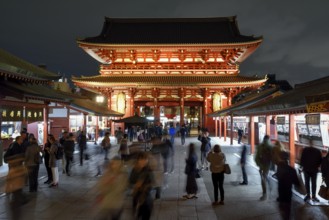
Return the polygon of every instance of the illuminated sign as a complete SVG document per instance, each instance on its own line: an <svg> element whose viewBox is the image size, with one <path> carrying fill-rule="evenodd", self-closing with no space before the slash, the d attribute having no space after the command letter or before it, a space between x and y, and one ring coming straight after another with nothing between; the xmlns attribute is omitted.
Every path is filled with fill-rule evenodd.
<svg viewBox="0 0 329 220"><path fill-rule="evenodd" d="M1 106L0 112L1 110L2 121L22 121L23 119L23 107L7 106Z"/></svg>
<svg viewBox="0 0 329 220"><path fill-rule="evenodd" d="M305 115L306 123L306 124L311 125L319 125L320 123L320 114L307 114L309 115Z"/></svg>
<svg viewBox="0 0 329 220"><path fill-rule="evenodd" d="M316 95L310 96L306 96L305 98L307 105L307 111L308 113L325 112L329 112L329 93L325 93L323 94Z"/></svg>

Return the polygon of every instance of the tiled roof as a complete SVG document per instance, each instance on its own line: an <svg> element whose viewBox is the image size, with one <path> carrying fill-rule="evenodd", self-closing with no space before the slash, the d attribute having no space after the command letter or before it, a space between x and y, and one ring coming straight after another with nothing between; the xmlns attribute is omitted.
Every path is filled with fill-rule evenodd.
<svg viewBox="0 0 329 220"><path fill-rule="evenodd" d="M76 97L72 97L67 94L53 89L49 86L38 84L22 83L18 83L6 81L1 81L0 84L1 89L0 94L4 93L4 95L8 96L32 98L49 101L60 102L68 102L74 98Z"/></svg>
<svg viewBox="0 0 329 220"><path fill-rule="evenodd" d="M54 89L49 86L44 85L40 85L25 83L18 83L1 81L0 84L1 89L0 94L6 96L10 96L22 99L25 98L29 98L47 101L66 103L74 107L90 113L94 115L105 116L121 117L124 115L113 110L109 110L105 107L97 105L97 103L93 101L88 99L87 97L71 93L64 92Z"/></svg>
<svg viewBox="0 0 329 220"><path fill-rule="evenodd" d="M289 91L282 95L269 100L249 107L245 109L240 110L236 112L239 115L251 115L274 114L278 114L301 113L305 113L307 106L305 98L307 96L317 95L327 93L329 93L329 77L325 77L320 79L301 84L295 86L293 90Z"/></svg>
<svg viewBox="0 0 329 220"><path fill-rule="evenodd" d="M263 102L265 99L269 97L275 93L279 91L279 87L275 87L260 92L247 97L247 98L228 107L222 109L218 111L217 111L207 115L211 117L216 117L230 114L234 114L237 111L247 107L250 106L254 105L254 104Z"/></svg>
<svg viewBox="0 0 329 220"><path fill-rule="evenodd" d="M122 117L124 114L111 110L110 110L103 106L98 105L98 104L93 101L84 99L76 99L72 100L71 106L81 109L90 113L97 116L119 117Z"/></svg>
<svg viewBox="0 0 329 220"><path fill-rule="evenodd" d="M134 18L129 19L125 18L106 18L101 32L99 36L86 38L78 41L82 42L104 44L188 44L227 43L242 43L251 42L262 39L261 37L247 36L241 35L238 28L236 17L197 18Z"/></svg>
<svg viewBox="0 0 329 220"><path fill-rule="evenodd" d="M32 80L41 81L52 80L56 80L60 78L61 76L34 65L11 54L7 52L0 48L0 73L8 75L14 75L14 76Z"/></svg>
<svg viewBox="0 0 329 220"><path fill-rule="evenodd" d="M229 84L233 83L235 84L260 83L267 81L265 78L258 78L246 76L226 75L228 76L210 75L205 75L201 76L193 75L138 75L113 75L109 76L103 75L95 76L76 78L78 77L72 77L72 81L76 83L81 83L93 85L108 85L106 86L124 84L124 85L141 86L181 86L188 85L186 86L201 85L214 85Z"/></svg>

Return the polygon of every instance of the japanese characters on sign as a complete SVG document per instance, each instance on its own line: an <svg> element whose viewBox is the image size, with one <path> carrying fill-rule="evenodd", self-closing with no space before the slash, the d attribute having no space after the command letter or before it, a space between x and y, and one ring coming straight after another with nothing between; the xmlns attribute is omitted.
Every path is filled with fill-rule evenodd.
<svg viewBox="0 0 329 220"><path fill-rule="evenodd" d="M0 110L1 111L2 121L22 121L23 119L23 107L10 107L2 106Z"/></svg>
<svg viewBox="0 0 329 220"><path fill-rule="evenodd" d="M33 122L36 121L43 121L43 108L26 108L25 111L25 115L23 105L22 107L10 106L1 106L0 111L2 119L2 121L23 121L24 118L27 121Z"/></svg>

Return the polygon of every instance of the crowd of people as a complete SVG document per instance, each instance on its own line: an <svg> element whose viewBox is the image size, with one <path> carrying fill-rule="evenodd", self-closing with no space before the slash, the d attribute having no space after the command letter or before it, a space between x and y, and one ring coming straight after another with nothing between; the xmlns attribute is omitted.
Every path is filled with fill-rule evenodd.
<svg viewBox="0 0 329 220"><path fill-rule="evenodd" d="M162 191L166 186L169 174L174 172L174 165L175 148L179 146L184 147L187 130L185 125L181 125L179 130L180 144L174 142L178 131L171 125L168 130L157 131L150 134L151 148L146 152L144 146L130 141L129 136L119 128L114 137L116 141L111 141L110 133L106 132L100 144L104 153L104 160L110 161L104 171L99 170L100 178L95 189L95 207L97 219L103 219L107 216L112 216L112 219L120 219L123 208L123 203L126 191L130 190L132 196L134 216L139 219L150 219L153 206L153 200L161 198ZM6 192L12 194L12 215L17 217L19 213L16 208L27 201L22 189L28 182L29 192L34 193L38 191L38 175L40 164L44 163L48 177L44 184L48 184L50 188L57 188L59 184L59 166L62 161L63 174L70 176L75 147L79 149L79 159L81 167L86 157L87 138L83 131L76 135L65 130L57 141L53 135L49 134L42 149L33 135L24 130L15 139L6 152L4 159L9 166L9 172L7 177ZM187 153L185 164L186 183L184 199L196 199L198 191L197 180L200 170L210 171L214 195L212 205L224 205L224 187L226 156L218 143L211 147L211 140L207 129L201 129L198 138L200 142L200 163L199 165L196 143L190 143L186 149ZM279 207L285 217L290 215L293 184L297 187L302 184L295 169L289 165L289 153L278 140L272 145L269 135L265 135L263 142L256 146L255 161L259 168L262 190L261 200L267 200L269 181L269 174L272 169L278 181L278 197ZM323 181L329 187L329 153L323 158L320 150L311 145L303 149L299 163L304 176L306 192L305 201L320 202L316 195L318 170L321 168ZM242 148L240 161L243 180L239 185L248 185L248 177L246 167L248 146L240 141ZM118 147L117 155L110 160L109 152L114 142ZM64 155L59 159L58 152L62 147ZM156 193L153 199L151 191Z"/></svg>

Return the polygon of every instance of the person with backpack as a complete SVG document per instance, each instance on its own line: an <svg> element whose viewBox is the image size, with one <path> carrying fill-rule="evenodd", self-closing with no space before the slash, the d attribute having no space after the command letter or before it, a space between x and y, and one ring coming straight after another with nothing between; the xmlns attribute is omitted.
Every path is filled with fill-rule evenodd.
<svg viewBox="0 0 329 220"><path fill-rule="evenodd" d="M268 179L268 175L271 163L272 149L272 144L270 143L270 139L269 135L265 135L261 144L257 146L256 154L255 159L256 164L259 168L259 170L261 178L262 191L262 195L259 200L265 200L267 197L267 186L266 186L269 181Z"/></svg>

